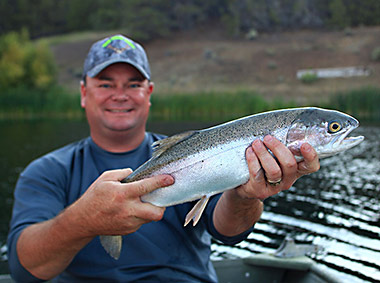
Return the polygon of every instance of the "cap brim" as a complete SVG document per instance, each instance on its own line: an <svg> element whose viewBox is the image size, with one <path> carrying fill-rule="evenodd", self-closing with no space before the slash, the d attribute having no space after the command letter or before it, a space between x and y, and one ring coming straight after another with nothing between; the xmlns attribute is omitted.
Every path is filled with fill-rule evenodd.
<svg viewBox="0 0 380 283"><path fill-rule="evenodd" d="M118 63L126 63L131 65L137 69L146 79L150 80L150 76L138 65L130 60L121 58L112 58L112 59L102 63L98 65L92 69L88 71L86 75L92 78L93 78L96 76L103 70L107 67L113 64Z"/></svg>

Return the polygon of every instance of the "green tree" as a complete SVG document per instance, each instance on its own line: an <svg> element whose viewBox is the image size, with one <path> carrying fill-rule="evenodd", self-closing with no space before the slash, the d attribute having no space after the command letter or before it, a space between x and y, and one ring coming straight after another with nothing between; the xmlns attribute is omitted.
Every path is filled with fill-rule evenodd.
<svg viewBox="0 0 380 283"><path fill-rule="evenodd" d="M169 34L172 21L168 13L171 9L171 1L169 0L154 1L148 0L130 0L124 4L123 9L124 13L121 21L121 25L126 31L126 33L140 40L148 40L160 36L164 36Z"/></svg>
<svg viewBox="0 0 380 283"><path fill-rule="evenodd" d="M328 21L331 26L339 28L344 28L350 26L350 19L348 16L346 7L343 1L344 0L332 0L329 4L330 17Z"/></svg>
<svg viewBox="0 0 380 283"><path fill-rule="evenodd" d="M27 40L25 32L21 34L14 32L10 32L12 33L7 34L0 39L0 74L1 72L0 81L0 87L4 89L16 86L25 76L25 70L24 66L25 60L27 56L27 52L24 46Z"/></svg>
<svg viewBox="0 0 380 283"><path fill-rule="evenodd" d="M20 33L12 32L0 37L0 89L7 89L23 85L33 88L40 89L45 89L52 85L55 81L56 70L52 54L49 48L42 43L35 43L29 40L28 31L24 30Z"/></svg>
<svg viewBox="0 0 380 283"><path fill-rule="evenodd" d="M350 0L346 1L346 5L349 18L351 19L351 23L353 26L364 25L380 25L380 1L376 0L368 0L364 1L360 0Z"/></svg>
<svg viewBox="0 0 380 283"><path fill-rule="evenodd" d="M26 57L25 64L26 73L28 76L24 78L27 84L39 89L46 89L53 85L55 82L56 67L54 63L54 58L47 45L41 42L34 44L29 46Z"/></svg>

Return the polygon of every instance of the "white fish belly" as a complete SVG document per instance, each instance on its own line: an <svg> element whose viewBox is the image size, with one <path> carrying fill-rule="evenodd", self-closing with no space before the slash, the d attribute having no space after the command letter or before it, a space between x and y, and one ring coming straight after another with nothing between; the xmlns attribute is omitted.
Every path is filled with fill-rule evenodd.
<svg viewBox="0 0 380 283"><path fill-rule="evenodd" d="M238 186L245 183L249 180L249 173L247 163L245 157L245 151L249 144L236 142L232 145L230 144L227 149L220 147L207 150L172 163L153 175L164 174L169 174L174 177L175 183L168 187L158 189L142 197L143 201L151 203L158 206L169 206L198 199L205 195L213 195Z"/></svg>

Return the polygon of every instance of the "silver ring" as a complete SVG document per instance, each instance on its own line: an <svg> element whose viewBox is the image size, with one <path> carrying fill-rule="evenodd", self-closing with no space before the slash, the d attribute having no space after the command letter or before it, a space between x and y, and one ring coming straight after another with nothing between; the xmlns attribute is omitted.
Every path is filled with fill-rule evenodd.
<svg viewBox="0 0 380 283"><path fill-rule="evenodd" d="M275 187L276 186L277 186L281 183L282 179L282 178L279 179L275 181L267 180L267 181L270 185Z"/></svg>

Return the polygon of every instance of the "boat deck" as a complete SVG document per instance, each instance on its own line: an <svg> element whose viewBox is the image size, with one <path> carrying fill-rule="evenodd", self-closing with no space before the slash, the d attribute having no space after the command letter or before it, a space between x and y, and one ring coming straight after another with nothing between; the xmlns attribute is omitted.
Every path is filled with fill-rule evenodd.
<svg viewBox="0 0 380 283"><path fill-rule="evenodd" d="M258 282L262 283L271 282L284 283L288 282L295 283L330 283L339 282L339 280L330 273L324 270L321 270L313 260L305 256L294 258L278 258L271 255L263 254L259 254L252 257L243 259L224 260L220 261L214 261L214 266L216 270L218 277L220 283L239 283Z"/></svg>

